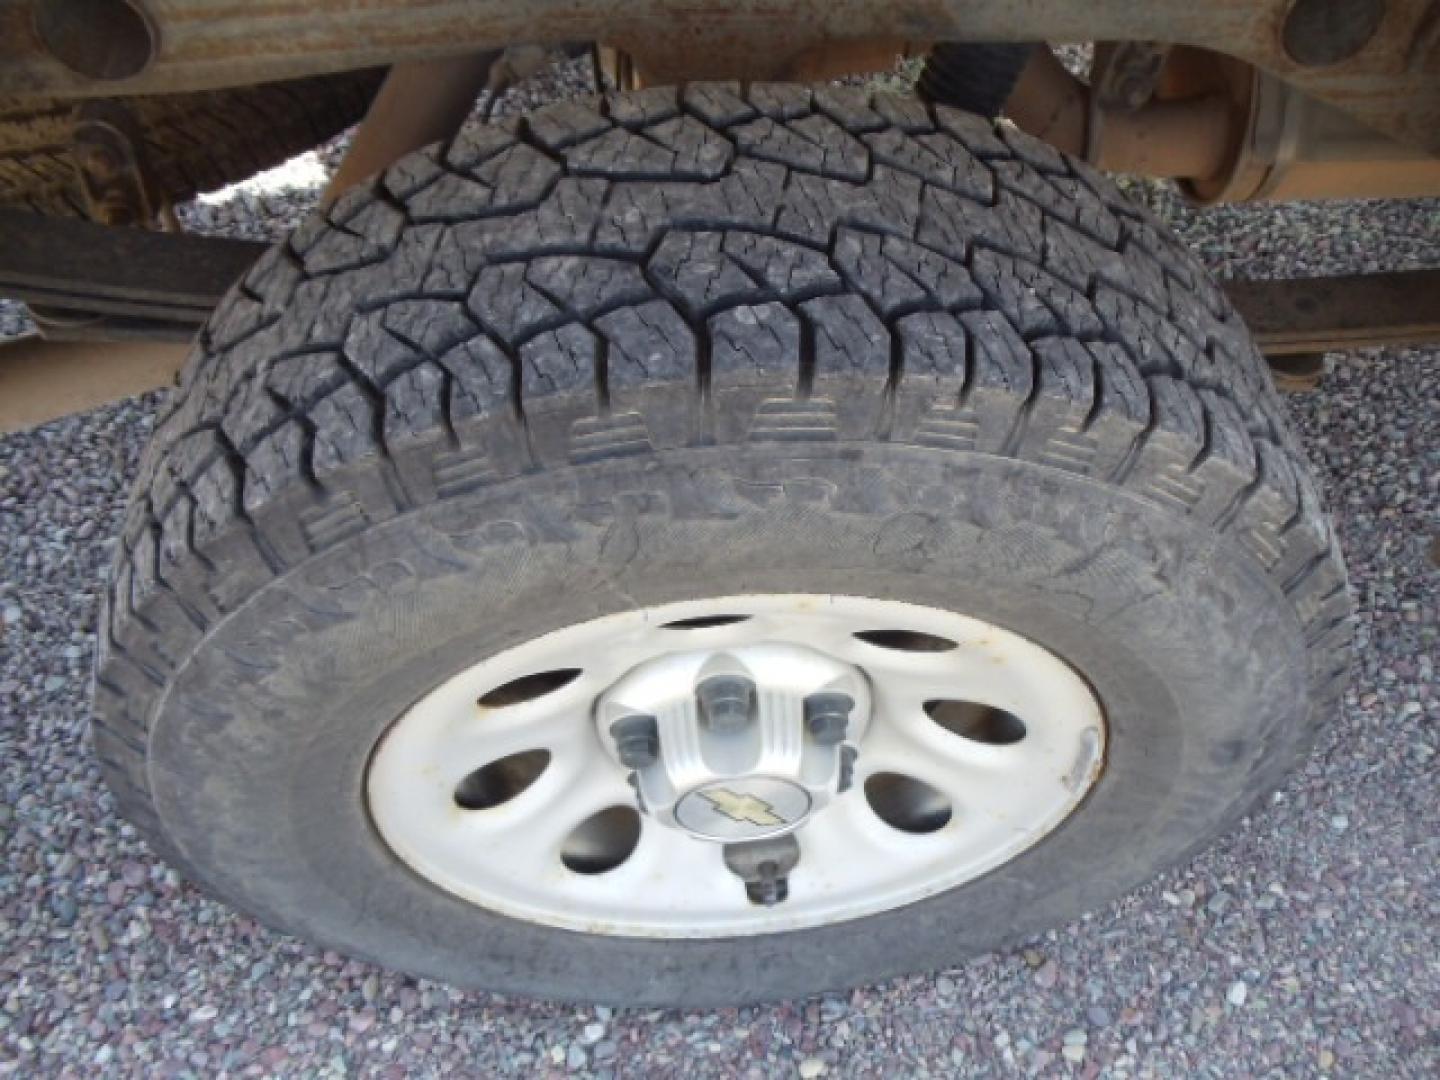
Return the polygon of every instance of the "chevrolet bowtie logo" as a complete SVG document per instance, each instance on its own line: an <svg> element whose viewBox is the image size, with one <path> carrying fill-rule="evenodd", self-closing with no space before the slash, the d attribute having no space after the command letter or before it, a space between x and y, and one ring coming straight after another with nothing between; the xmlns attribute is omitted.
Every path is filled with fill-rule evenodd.
<svg viewBox="0 0 1440 1080"><path fill-rule="evenodd" d="M788 821L777 814L771 804L753 795L740 794L721 787L698 792L719 813L735 821L762 827L787 825Z"/></svg>

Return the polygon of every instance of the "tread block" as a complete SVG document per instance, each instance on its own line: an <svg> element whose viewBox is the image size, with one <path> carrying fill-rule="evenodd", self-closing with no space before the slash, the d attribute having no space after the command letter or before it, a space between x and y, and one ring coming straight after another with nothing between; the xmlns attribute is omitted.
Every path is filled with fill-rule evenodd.
<svg viewBox="0 0 1440 1080"><path fill-rule="evenodd" d="M593 394L600 355L599 341L592 332L581 325L570 323L558 329L540 334L521 348L521 401L540 400L553 395Z"/></svg>
<svg viewBox="0 0 1440 1080"><path fill-rule="evenodd" d="M613 123L587 101L566 100L527 116L524 122L525 127L536 140L553 151L558 151L585 141L611 128Z"/></svg>
<svg viewBox="0 0 1440 1080"><path fill-rule="evenodd" d="M753 280L760 282L782 298L789 300L799 299L826 291L839 291L841 280L829 258L814 249L761 234L742 231L726 232L721 250Z"/></svg>
<svg viewBox="0 0 1440 1080"><path fill-rule="evenodd" d="M603 312L624 305L642 303L651 298L653 293L635 263L624 261L586 256L563 255L541 257L531 261L526 272L526 282L574 318L589 319ZM497 302L503 302L503 292L496 297Z"/></svg>
<svg viewBox="0 0 1440 1080"><path fill-rule="evenodd" d="M926 187L923 193L916 240L959 262L966 262L973 245L979 243L1003 254L1038 261L1040 252L1040 211L1029 204L1017 201L1011 204L1015 214L996 215L988 206L935 187ZM1000 203L1014 197L1001 194Z"/></svg>
<svg viewBox="0 0 1440 1080"><path fill-rule="evenodd" d="M683 107L708 124L722 129L756 115L756 110L741 97L738 83L702 83L687 84L682 91Z"/></svg>
<svg viewBox="0 0 1440 1080"><path fill-rule="evenodd" d="M936 133L909 135L893 128L864 135L863 140L876 160L921 178L927 183L943 188L959 196L987 203L992 200L994 193L994 175L972 155L962 150L952 138Z"/></svg>
<svg viewBox="0 0 1440 1080"><path fill-rule="evenodd" d="M646 136L673 153L671 173L666 179L686 178L713 180L724 174L730 167L735 155L735 145L689 115L681 116L657 124L646 129Z"/></svg>
<svg viewBox="0 0 1440 1080"><path fill-rule="evenodd" d="M694 331L671 304L660 299L641 305L619 309L597 320L594 326L607 340L607 385L610 407L616 413L634 413L643 417L649 443L657 447L688 445L698 434L698 402L695 395L700 383L699 349Z"/></svg>
<svg viewBox="0 0 1440 1080"><path fill-rule="evenodd" d="M855 133L863 133L882 129L888 126L887 120L871 104L870 95L860 88L852 86L820 85L812 88L812 97L814 108L828 116L849 131Z"/></svg>
<svg viewBox="0 0 1440 1080"><path fill-rule="evenodd" d="M608 98L610 120L631 127L649 126L677 116L680 110L677 92L673 87L651 87L621 95L615 95Z"/></svg>
<svg viewBox="0 0 1440 1080"><path fill-rule="evenodd" d="M367 457L376 457L382 452L378 435L380 424L378 411L370 395L353 383L348 383L321 400L311 409L311 418L316 430L312 464L317 476L322 479Z"/></svg>
<svg viewBox="0 0 1440 1080"><path fill-rule="evenodd" d="M774 224L783 233L817 245L827 245L836 223L860 226L872 231L912 238L921 215L921 181L911 175L880 166L876 171L876 180L870 184L860 185L808 174L795 174L778 202L779 212Z"/></svg>
<svg viewBox="0 0 1440 1080"><path fill-rule="evenodd" d="M975 447L979 451L997 453L1007 446L1018 427L1022 408L1031 395L1035 379L1035 361L1030 349L1006 319L993 312L966 312L959 317L970 342L969 374L961 404L979 426Z"/></svg>
<svg viewBox="0 0 1440 1080"><path fill-rule="evenodd" d="M831 256L850 286L886 317L903 308L913 309L926 302L930 294L916 279L885 254L885 243L889 238L842 228L838 232Z"/></svg>
<svg viewBox="0 0 1440 1080"><path fill-rule="evenodd" d="M961 393L968 380L969 333L954 314L925 312L908 315L898 320L893 331L900 338L902 373L895 395L891 438L937 449L964 451L974 449L980 426L973 412L959 408Z"/></svg>
<svg viewBox="0 0 1440 1080"><path fill-rule="evenodd" d="M745 96L747 100L761 115L776 120L785 120L808 117L813 113L813 97L810 88L792 83L758 82L749 84Z"/></svg>
<svg viewBox="0 0 1440 1080"><path fill-rule="evenodd" d="M310 275L335 273L384 261L395 247L405 223L404 216L397 209L381 202L369 201L355 205L352 212L343 197L331 210L330 217L334 227L323 232L303 253L305 272Z"/></svg>
<svg viewBox="0 0 1440 1080"><path fill-rule="evenodd" d="M508 262L489 266L481 270L466 301L468 308L484 327L511 346L517 346L541 330L557 328L569 319L556 302L527 280L531 267L529 262Z"/></svg>
<svg viewBox="0 0 1440 1080"><path fill-rule="evenodd" d="M912 95L887 92L876 93L872 101L872 107L887 123L904 132L911 133L935 131L936 124L927 105Z"/></svg>
<svg viewBox="0 0 1440 1080"><path fill-rule="evenodd" d="M741 305L718 314L709 320L711 344L710 377L712 386L716 391L733 386L749 386L785 382L798 389L800 368L800 322L796 315L783 304L772 302L755 305Z"/></svg>
<svg viewBox="0 0 1440 1080"><path fill-rule="evenodd" d="M809 389L816 396L833 400L840 437L852 439L874 436L882 427L886 390L892 375L892 341L890 331L860 297L849 295L814 299L801 305L803 316L813 328L813 370Z"/></svg>
<svg viewBox="0 0 1440 1080"><path fill-rule="evenodd" d="M536 204L550 189L562 172L559 165L530 146L519 144L508 147L465 173L447 172L408 200L406 207L416 223L472 220L479 216L490 216Z"/></svg>
<svg viewBox="0 0 1440 1080"><path fill-rule="evenodd" d="M1096 337L1103 335L1105 328L1087 297L1055 279L1033 264L986 248L977 248L971 261L970 271L975 284L994 306L1011 313L1022 336L1046 335Z"/></svg>
<svg viewBox="0 0 1440 1080"><path fill-rule="evenodd" d="M676 154L650 137L648 133L642 134L617 126L565 150L564 158L572 174L621 178L650 178L665 179L674 175Z"/></svg>
<svg viewBox="0 0 1440 1080"><path fill-rule="evenodd" d="M647 275L663 293L680 305L692 318L700 317L717 308L765 298L766 290L761 282L725 253L726 235L718 232L671 232L660 244L647 264Z"/></svg>
<svg viewBox="0 0 1440 1080"><path fill-rule="evenodd" d="M1154 376L1148 379L1153 409L1151 424L1125 478L1126 486L1136 488L1180 513L1190 513L1204 493L1203 485L1191 471L1205 445L1205 424L1203 408L1198 397L1187 384L1167 376Z"/></svg>
<svg viewBox="0 0 1440 1080"><path fill-rule="evenodd" d="M1027 423L1015 451L1017 457L1082 474L1092 474L1099 443L1086 429L1088 419L1093 409L1095 386L1093 359L1080 342L1065 338L1051 338L1034 342L1032 346L1036 361L1036 389L1028 408Z"/></svg>
<svg viewBox="0 0 1440 1080"><path fill-rule="evenodd" d="M509 125L464 125L459 132L444 149L444 161L455 169L463 171L472 170L506 150L516 145L517 137Z"/></svg>

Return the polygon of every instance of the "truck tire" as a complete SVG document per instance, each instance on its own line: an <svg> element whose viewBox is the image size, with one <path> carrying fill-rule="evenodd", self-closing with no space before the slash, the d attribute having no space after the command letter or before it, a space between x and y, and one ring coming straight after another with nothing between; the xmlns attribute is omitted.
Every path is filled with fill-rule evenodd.
<svg viewBox="0 0 1440 1080"><path fill-rule="evenodd" d="M454 983L551 998L700 1006L809 994L952 964L1107 903L1227 830L1299 760L1337 704L1346 667L1352 609L1334 536L1260 359L1221 292L1186 252L1104 178L1011 129L950 109L842 89L704 84L562 104L409 156L262 257L205 328L142 464L100 626L94 745L120 808L176 867L269 925L382 964Z"/></svg>
<svg viewBox="0 0 1440 1080"><path fill-rule="evenodd" d="M374 69L191 94L119 98L140 131L140 150L159 197L173 204L246 178L328 140L362 118L384 72ZM87 216L84 195L77 182L71 152L76 102L43 101L0 106L0 206L19 207L54 216Z"/></svg>

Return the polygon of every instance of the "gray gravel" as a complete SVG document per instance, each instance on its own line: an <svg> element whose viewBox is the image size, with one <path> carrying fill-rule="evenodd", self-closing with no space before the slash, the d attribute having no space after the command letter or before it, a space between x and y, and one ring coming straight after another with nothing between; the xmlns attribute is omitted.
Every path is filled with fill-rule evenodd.
<svg viewBox="0 0 1440 1080"><path fill-rule="evenodd" d="M0 1076L388 1076L548 1074L714 1077L792 1075L1433 1076L1440 1072L1440 1001L1437 770L1440 490L1440 349L1344 354L1321 391L1288 400L1335 508L1361 609L1360 663L1343 709L1307 764L1259 814L1192 862L1106 910L956 970L807 1002L709 1013L617 1012L506 1000L393 975L273 934L205 897L157 861L116 814L84 745L96 597L131 476L161 397L158 393L0 440L0 831ZM1220 274L1268 275L1440 264L1440 201L1193 211L1148 189L1142 190ZM272 231L302 212L313 191L187 210L194 228Z"/></svg>

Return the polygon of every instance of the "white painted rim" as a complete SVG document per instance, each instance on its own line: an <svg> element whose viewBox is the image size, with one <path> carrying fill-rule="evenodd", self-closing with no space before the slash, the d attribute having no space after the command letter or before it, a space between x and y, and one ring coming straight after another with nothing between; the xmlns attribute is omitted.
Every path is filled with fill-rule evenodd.
<svg viewBox="0 0 1440 1080"><path fill-rule="evenodd" d="M370 814L385 843L416 873L461 898L508 917L586 933L653 938L732 937L827 925L899 907L975 879L1029 849L1076 810L1103 770L1106 730L1101 706L1084 680L1051 652L994 624L939 609L893 601L837 595L753 595L689 601L611 615L550 633L477 663L442 683L399 718L374 751L365 786ZM639 839L628 859L604 873L576 873L561 860L562 847L576 826L604 808L636 805L626 772L601 745L592 713L599 695L635 666L676 651L733 648L764 642L802 643L857 667L869 678L873 700L872 720L858 746L854 785L796 831L802 857L789 878L789 899L770 908L753 905L723 861L723 849L641 816ZM946 797L953 811L946 825L926 834L900 830L879 817L866 793L867 780L888 772L924 782ZM549 763L534 782L510 800L486 809L463 809L454 798L461 779L489 763L532 749L549 751ZM954 734L927 716L925 702L944 699L968 701L1004 710L1024 722L1024 738L1002 746ZM581 672L562 688L519 704L486 708L478 699L514 679L563 668ZM916 652L880 647L854 635L884 629L932 635L957 643L949 652ZM699 629L666 627L667 623L726 614L747 615L745 621Z"/></svg>

